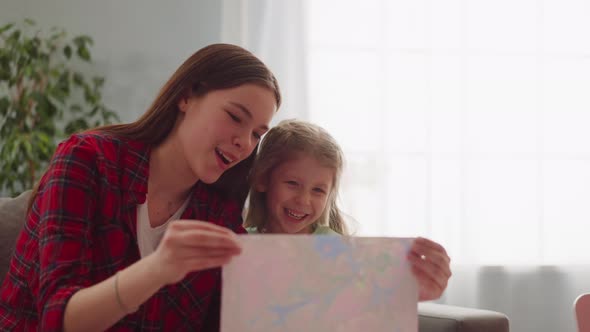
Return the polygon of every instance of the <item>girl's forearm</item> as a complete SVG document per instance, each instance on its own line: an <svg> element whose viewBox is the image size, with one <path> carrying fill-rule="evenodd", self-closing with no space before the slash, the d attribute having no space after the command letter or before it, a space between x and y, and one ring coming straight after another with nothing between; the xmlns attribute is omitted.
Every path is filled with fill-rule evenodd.
<svg viewBox="0 0 590 332"><path fill-rule="evenodd" d="M149 255L123 270L119 271L117 276L113 276L95 285L76 292L67 303L64 316L64 330L68 332L77 331L103 331L114 325L126 315L133 312L164 285L157 277L155 262L153 260L153 255Z"/></svg>

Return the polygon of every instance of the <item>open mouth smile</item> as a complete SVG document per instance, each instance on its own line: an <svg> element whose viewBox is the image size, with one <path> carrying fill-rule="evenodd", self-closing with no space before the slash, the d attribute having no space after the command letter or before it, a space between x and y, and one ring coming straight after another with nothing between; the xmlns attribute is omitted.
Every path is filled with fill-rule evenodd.
<svg viewBox="0 0 590 332"><path fill-rule="evenodd" d="M215 151L217 155L223 163L223 164L228 165L229 165L234 162L235 158L232 156L225 153L218 148L215 148Z"/></svg>
<svg viewBox="0 0 590 332"><path fill-rule="evenodd" d="M309 214L297 212L293 210L286 208L284 210L286 215L291 219L295 219L292 221L296 221L299 222L305 219Z"/></svg>

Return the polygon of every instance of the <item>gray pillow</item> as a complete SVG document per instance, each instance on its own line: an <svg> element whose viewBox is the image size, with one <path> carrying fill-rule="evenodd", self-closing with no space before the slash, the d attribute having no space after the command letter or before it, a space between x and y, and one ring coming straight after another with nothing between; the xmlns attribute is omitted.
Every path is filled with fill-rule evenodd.
<svg viewBox="0 0 590 332"><path fill-rule="evenodd" d="M3 280L8 269L10 260L12 255L17 237L23 226L25 217L25 212L31 192L30 190L22 193L18 196L14 198L0 198L0 280Z"/></svg>

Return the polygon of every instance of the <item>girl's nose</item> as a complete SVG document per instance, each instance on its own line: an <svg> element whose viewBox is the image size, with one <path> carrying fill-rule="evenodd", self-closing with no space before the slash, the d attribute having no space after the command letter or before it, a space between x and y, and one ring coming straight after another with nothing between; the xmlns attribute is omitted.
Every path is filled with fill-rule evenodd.
<svg viewBox="0 0 590 332"><path fill-rule="evenodd" d="M247 134L244 134L236 135L233 140L233 144L241 150L250 151L252 148L252 139L251 139L249 134L245 133Z"/></svg>
<svg viewBox="0 0 590 332"><path fill-rule="evenodd" d="M303 190L299 192L297 196L297 202L302 205L307 206L309 205L311 200L310 201L311 195L306 191Z"/></svg>

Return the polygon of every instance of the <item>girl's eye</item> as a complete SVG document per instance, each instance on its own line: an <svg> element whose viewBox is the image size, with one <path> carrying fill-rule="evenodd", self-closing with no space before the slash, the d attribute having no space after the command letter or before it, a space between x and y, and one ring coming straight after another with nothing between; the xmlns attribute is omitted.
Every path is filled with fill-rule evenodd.
<svg viewBox="0 0 590 332"><path fill-rule="evenodd" d="M228 111L226 111L227 113L233 121L237 123L241 123L241 119L239 117Z"/></svg>
<svg viewBox="0 0 590 332"><path fill-rule="evenodd" d="M322 194L326 194L326 191L324 189L320 188L314 188L314 191L317 193Z"/></svg>
<svg viewBox="0 0 590 332"><path fill-rule="evenodd" d="M254 131L253 136L256 140L260 140L261 139L261 135L255 132Z"/></svg>
<svg viewBox="0 0 590 332"><path fill-rule="evenodd" d="M288 180L290 181L286 181L287 184L291 186L296 186L297 184L297 182L292 180Z"/></svg>

